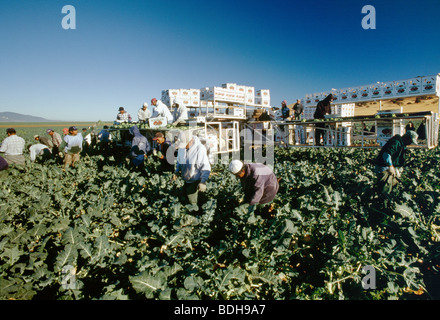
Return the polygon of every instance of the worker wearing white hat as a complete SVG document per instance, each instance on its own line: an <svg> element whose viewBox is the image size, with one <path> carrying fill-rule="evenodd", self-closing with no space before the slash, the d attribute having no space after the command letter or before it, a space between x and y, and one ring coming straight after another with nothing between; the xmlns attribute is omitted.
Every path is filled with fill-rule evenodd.
<svg viewBox="0 0 440 320"><path fill-rule="evenodd" d="M173 107L175 108L173 114L173 125L176 125L180 123L186 123L186 120L188 120L188 110L186 105L184 105L182 99L175 98L173 102Z"/></svg>
<svg viewBox="0 0 440 320"><path fill-rule="evenodd" d="M194 136L190 130L180 132L177 143L178 154L175 172L173 179L177 179L177 175L180 173L185 183L182 190L183 194L187 197L190 205L188 210L192 211L198 211L198 192L206 192L206 183L209 177L211 170L206 148L202 144L197 136Z"/></svg>
<svg viewBox="0 0 440 320"><path fill-rule="evenodd" d="M279 183L273 171L266 165L259 163L244 164L239 160L232 160L229 166L229 171L239 178L244 194L244 204L247 206L249 214L253 214L256 205L267 205L273 201L279 189Z"/></svg>
<svg viewBox="0 0 440 320"><path fill-rule="evenodd" d="M138 110L138 121L142 123L146 123L151 116L152 114L150 110L148 108L148 104L149 103L145 102L142 107Z"/></svg>

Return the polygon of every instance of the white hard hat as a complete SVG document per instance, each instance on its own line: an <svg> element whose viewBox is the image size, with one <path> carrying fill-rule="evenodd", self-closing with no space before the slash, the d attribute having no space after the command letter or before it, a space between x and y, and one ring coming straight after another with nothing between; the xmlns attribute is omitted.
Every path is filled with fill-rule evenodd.
<svg viewBox="0 0 440 320"><path fill-rule="evenodd" d="M243 163L239 160L232 160L230 164L229 165L229 171L234 174L237 174L243 167Z"/></svg>

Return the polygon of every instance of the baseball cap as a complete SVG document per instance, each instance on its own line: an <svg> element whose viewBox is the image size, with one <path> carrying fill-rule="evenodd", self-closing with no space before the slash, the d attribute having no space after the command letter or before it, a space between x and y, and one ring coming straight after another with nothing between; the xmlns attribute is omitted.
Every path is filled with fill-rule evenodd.
<svg viewBox="0 0 440 320"><path fill-rule="evenodd" d="M243 163L239 160L232 160L230 164L229 165L229 171L234 174L237 174L243 167Z"/></svg>
<svg viewBox="0 0 440 320"><path fill-rule="evenodd" d="M72 131L78 130L76 126L70 126L72 127L68 127L70 128L67 130Z"/></svg>
<svg viewBox="0 0 440 320"><path fill-rule="evenodd" d="M151 140L157 140L159 138L163 138L164 136L165 135L161 132L157 132L155 135L155 137Z"/></svg>
<svg viewBox="0 0 440 320"><path fill-rule="evenodd" d="M34 135L34 139L40 136L38 135Z"/></svg>
<svg viewBox="0 0 440 320"><path fill-rule="evenodd" d="M418 145L417 138L418 140L418 135L415 131L411 130L408 130L405 134L404 136L406 136L410 138L411 142L411 144Z"/></svg>
<svg viewBox="0 0 440 320"><path fill-rule="evenodd" d="M186 148L187 144L193 139L193 135L191 131L187 130L189 131L184 131L179 134L177 142L178 148Z"/></svg>
<svg viewBox="0 0 440 320"><path fill-rule="evenodd" d="M49 133L53 131L52 129L48 129L47 128L46 133Z"/></svg>
<svg viewBox="0 0 440 320"><path fill-rule="evenodd" d="M120 108L117 110L122 111L125 109L123 107L118 107Z"/></svg>
<svg viewBox="0 0 440 320"><path fill-rule="evenodd" d="M156 98L155 98L154 97L151 101L152 104L158 101L157 100Z"/></svg>

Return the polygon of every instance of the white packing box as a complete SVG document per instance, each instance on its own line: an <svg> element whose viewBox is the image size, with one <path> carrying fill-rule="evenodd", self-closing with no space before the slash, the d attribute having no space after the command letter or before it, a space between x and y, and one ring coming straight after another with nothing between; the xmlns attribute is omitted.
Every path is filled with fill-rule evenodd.
<svg viewBox="0 0 440 320"><path fill-rule="evenodd" d="M409 94L408 93L408 89L407 82L406 80L402 80L400 81L396 81L394 82L395 94L397 96L401 96Z"/></svg>
<svg viewBox="0 0 440 320"><path fill-rule="evenodd" d="M270 90L268 89L261 89L256 91L256 97L261 98L270 98Z"/></svg>
<svg viewBox="0 0 440 320"><path fill-rule="evenodd" d="M363 86L359 88L359 99L362 100L369 100L370 98L370 87L368 86Z"/></svg>
<svg viewBox="0 0 440 320"><path fill-rule="evenodd" d="M236 91L239 93L244 95L246 92L246 86L242 85L237 85L236 87Z"/></svg>
<svg viewBox="0 0 440 320"><path fill-rule="evenodd" d="M304 107L313 105L312 98L313 100L313 95L309 94L306 94L304 100L303 98L303 103Z"/></svg>
<svg viewBox="0 0 440 320"><path fill-rule="evenodd" d="M380 84L378 83L369 86L370 93L370 97L373 99L381 98L382 96L382 88Z"/></svg>
<svg viewBox="0 0 440 320"><path fill-rule="evenodd" d="M314 93L312 96L312 105L313 103L316 107L316 105L321 99L321 97L320 93Z"/></svg>
<svg viewBox="0 0 440 320"><path fill-rule="evenodd" d="M255 103L256 105L260 105L264 107L269 107L270 105L270 97L268 100L267 98L255 97Z"/></svg>
<svg viewBox="0 0 440 320"><path fill-rule="evenodd" d="M222 88L227 89L232 91L236 91L237 89L237 84L235 83L224 83L226 84L222 84Z"/></svg>
<svg viewBox="0 0 440 320"><path fill-rule="evenodd" d="M247 95L246 94L244 103L248 105L254 105L255 103L255 96L253 95Z"/></svg>
<svg viewBox="0 0 440 320"><path fill-rule="evenodd" d="M349 88L349 100L352 101L358 101L359 99L359 88L357 87L352 87L354 88Z"/></svg>
<svg viewBox="0 0 440 320"><path fill-rule="evenodd" d="M190 97L188 106L197 107L201 106L200 105L200 101L199 97Z"/></svg>
<svg viewBox="0 0 440 320"><path fill-rule="evenodd" d="M422 91L422 78L418 77L420 78L409 79L407 82L408 88L408 92L406 93L413 95L417 95L421 93Z"/></svg>
<svg viewBox="0 0 440 320"><path fill-rule="evenodd" d="M422 93L426 94L431 93L436 93L436 88L438 85L438 83L436 84L437 77L435 76L429 76L427 77L423 77L422 80Z"/></svg>
<svg viewBox="0 0 440 320"><path fill-rule="evenodd" d="M345 88L340 90L339 91L339 101L342 102L350 100L349 97L349 88Z"/></svg>
<svg viewBox="0 0 440 320"><path fill-rule="evenodd" d="M251 86L245 86L245 94L248 96L255 96L255 88Z"/></svg>
<svg viewBox="0 0 440 320"><path fill-rule="evenodd" d="M190 95L191 99L197 97L195 98L200 99L200 89L189 89L190 93Z"/></svg>
<svg viewBox="0 0 440 320"><path fill-rule="evenodd" d="M384 83L383 83L381 87L382 87L382 97L387 98L385 97L390 97L394 96L395 92L394 82L386 82Z"/></svg>

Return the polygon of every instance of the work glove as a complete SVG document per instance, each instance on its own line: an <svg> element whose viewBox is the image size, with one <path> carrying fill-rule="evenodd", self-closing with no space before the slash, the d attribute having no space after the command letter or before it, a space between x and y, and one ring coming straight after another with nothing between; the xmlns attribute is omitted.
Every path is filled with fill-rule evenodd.
<svg viewBox="0 0 440 320"><path fill-rule="evenodd" d="M207 191L206 190L206 184L202 183L199 183L198 186L198 191L203 192Z"/></svg>
<svg viewBox="0 0 440 320"><path fill-rule="evenodd" d="M178 177L176 176L178 175L174 174L172 176L172 181L176 181Z"/></svg>
<svg viewBox="0 0 440 320"><path fill-rule="evenodd" d="M163 155L160 151L157 151L156 154L157 157L161 159L162 159Z"/></svg>
<svg viewBox="0 0 440 320"><path fill-rule="evenodd" d="M157 150L155 149L153 149L153 152L152 152L154 156L157 156Z"/></svg>

